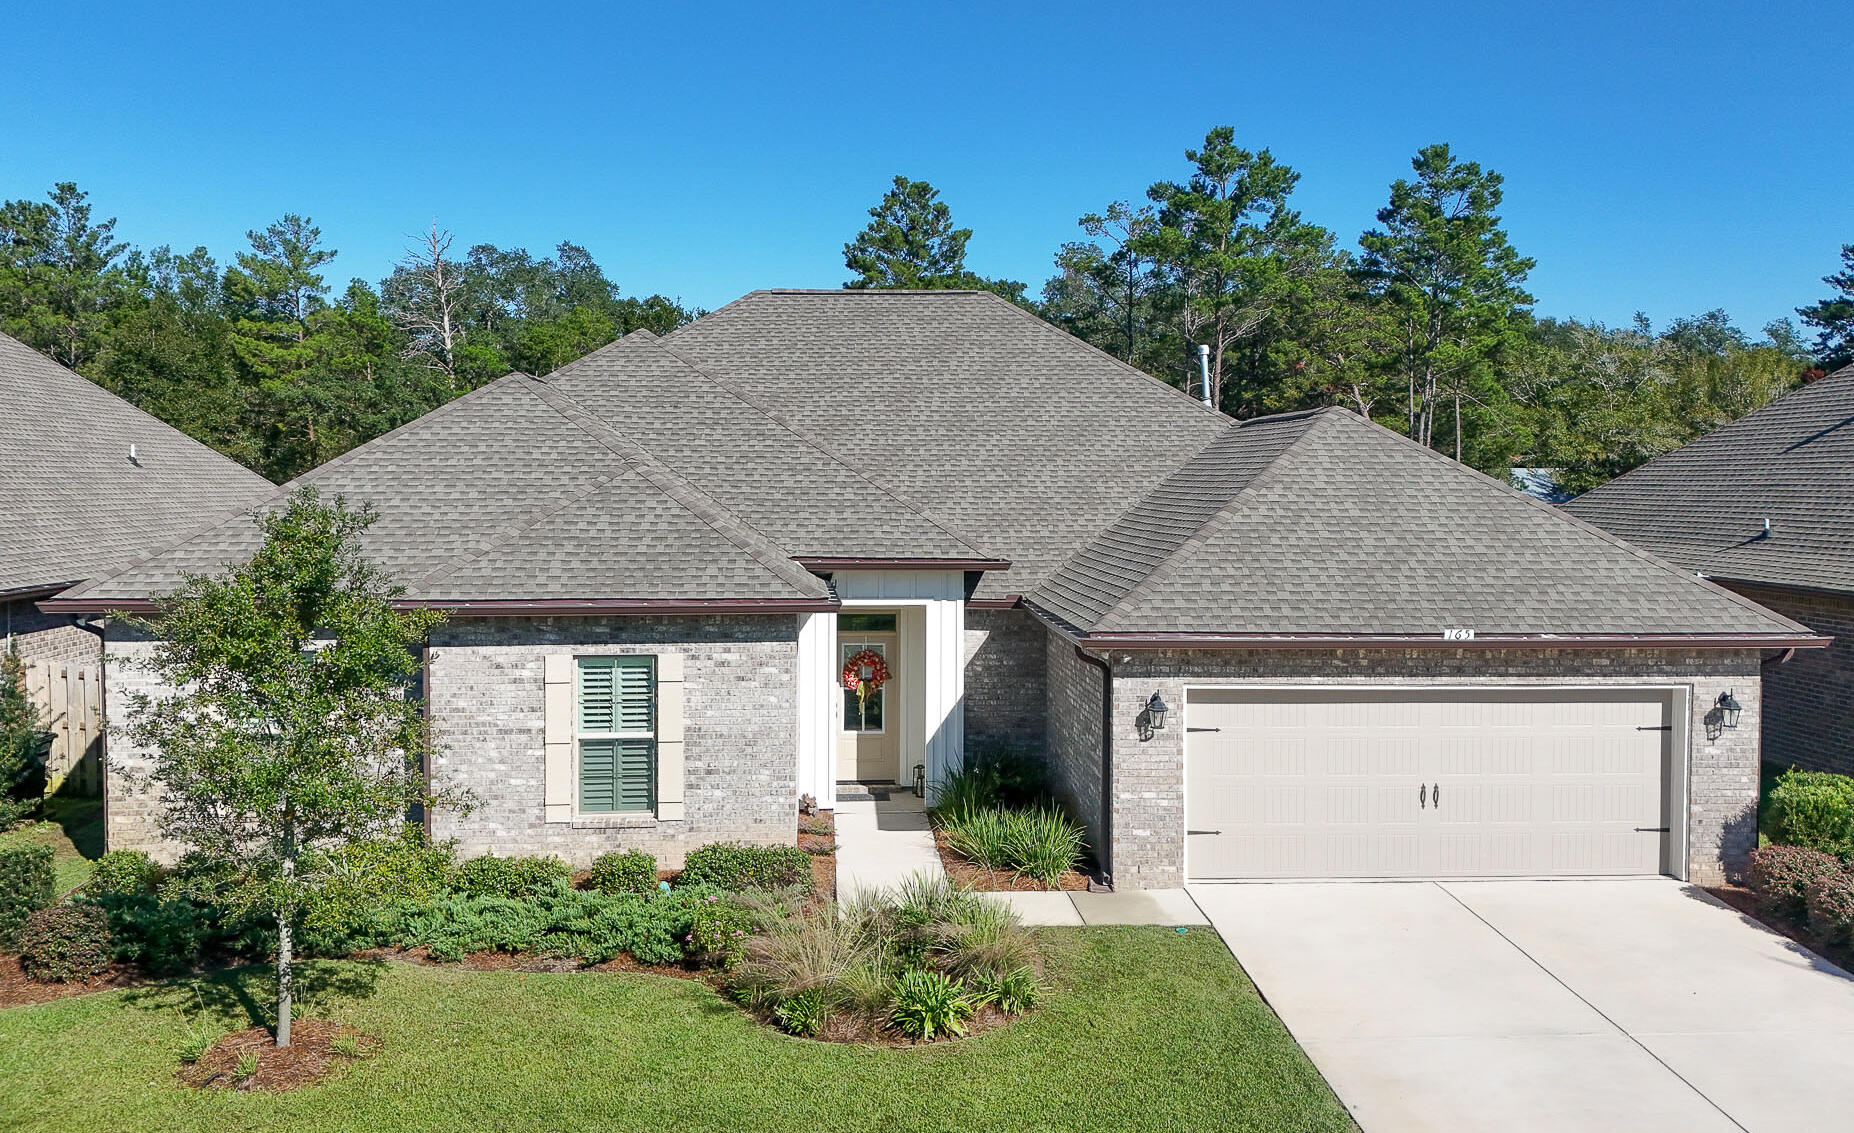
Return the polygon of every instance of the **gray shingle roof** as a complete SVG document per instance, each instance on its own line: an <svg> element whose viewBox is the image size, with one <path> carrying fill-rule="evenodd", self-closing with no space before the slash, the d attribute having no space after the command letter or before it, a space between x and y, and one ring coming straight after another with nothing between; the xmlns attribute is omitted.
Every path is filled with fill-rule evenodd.
<svg viewBox="0 0 1854 1133"><path fill-rule="evenodd" d="M188 534L215 515L227 514L270 493L271 483L8 336L0 335L0 593L95 578Z"/></svg>
<svg viewBox="0 0 1854 1133"><path fill-rule="evenodd" d="M615 599L821 599L830 595L824 583L692 484L537 379L518 374L502 378L312 471L283 489L311 483L327 494L374 504L381 518L362 538L368 553L418 600ZM249 517L240 515L138 566L65 593L63 599L147 598L175 589L185 572L210 573L253 553L260 537Z"/></svg>
<svg viewBox="0 0 1854 1133"><path fill-rule="evenodd" d="M1854 592L1854 369L1851 365L1587 493L1564 506L1574 514L1648 548L1682 566L1721 578Z"/></svg>
<svg viewBox="0 0 1854 1133"><path fill-rule="evenodd" d="M1029 597L1033 604L1076 630L1094 634L1265 634L1439 637L1446 628L1473 629L1479 637L1555 635L1796 635L1807 630L1341 408L1253 420L1230 428L1080 551Z"/></svg>
<svg viewBox="0 0 1854 1133"><path fill-rule="evenodd" d="M894 492L988 554L1011 560L1010 570L985 574L978 597L1027 592L1228 425L1228 420L1166 384L1125 365L994 295L982 292L766 291L751 294L665 336L664 344L702 370L744 390L832 452L879 473Z"/></svg>

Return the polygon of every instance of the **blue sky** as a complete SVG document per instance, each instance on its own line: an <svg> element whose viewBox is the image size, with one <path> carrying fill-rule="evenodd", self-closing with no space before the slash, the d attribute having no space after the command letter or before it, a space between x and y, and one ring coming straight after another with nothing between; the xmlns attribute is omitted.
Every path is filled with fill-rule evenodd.
<svg viewBox="0 0 1854 1133"><path fill-rule="evenodd" d="M933 181L973 236L968 266L1040 285L1078 216L1186 171L1181 152L1219 123L1303 173L1296 205L1352 243L1420 145L1439 140L1507 176L1506 220L1516 247L1540 262L1530 281L1542 313L1624 322L1639 308L1658 322L1722 305L1748 330L1821 296L1841 243L1854 241L1854 110L1840 79L1854 43L1854 11L1837 3L1528 4L777 4L744 6L473 3L81 5L12 0L0 52L0 197L39 196L54 180L75 179L134 243L205 244L223 260L243 245L242 233L290 210L313 216L340 254L332 274L377 279L432 217L468 242L547 249L563 237L587 245L628 294L661 291L710 308L758 286L837 286L844 277L840 250L896 172Z"/></svg>

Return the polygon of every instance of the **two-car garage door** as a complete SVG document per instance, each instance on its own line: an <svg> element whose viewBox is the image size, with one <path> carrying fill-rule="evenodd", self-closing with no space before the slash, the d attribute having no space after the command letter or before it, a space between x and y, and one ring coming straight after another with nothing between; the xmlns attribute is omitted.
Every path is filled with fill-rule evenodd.
<svg viewBox="0 0 1854 1133"><path fill-rule="evenodd" d="M1192 690L1185 703L1187 867L1190 878L1439 877L1652 874L1662 872L1670 809L1667 768L1672 716L1670 693L1656 690L1525 690L1506 688L1468 691L1268 690Z"/></svg>

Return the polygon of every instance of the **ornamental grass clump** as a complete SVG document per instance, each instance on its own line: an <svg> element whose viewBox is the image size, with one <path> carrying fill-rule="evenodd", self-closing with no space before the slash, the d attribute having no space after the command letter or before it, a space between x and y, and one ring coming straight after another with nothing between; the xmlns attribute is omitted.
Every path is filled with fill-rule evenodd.
<svg viewBox="0 0 1854 1133"><path fill-rule="evenodd" d="M1051 888L1058 886L1063 875L1080 864L1085 833L1052 803L1019 809L991 808L960 812L942 811L938 822L949 847L979 867L992 870L1008 870Z"/></svg>

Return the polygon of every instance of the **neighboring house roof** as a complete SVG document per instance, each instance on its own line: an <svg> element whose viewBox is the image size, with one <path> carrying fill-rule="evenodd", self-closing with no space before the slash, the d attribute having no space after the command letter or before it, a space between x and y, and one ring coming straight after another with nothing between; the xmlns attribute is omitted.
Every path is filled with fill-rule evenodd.
<svg viewBox="0 0 1854 1133"><path fill-rule="evenodd" d="M1854 591L1854 365L1827 376L1581 496L1565 505L1572 513L1646 547L1688 569L1718 578L1841 591Z"/></svg>
<svg viewBox="0 0 1854 1133"><path fill-rule="evenodd" d="M274 490L268 481L10 337L0 335L0 590L0 594L44 592L107 573L197 529L204 519L249 505Z"/></svg>
<svg viewBox="0 0 1854 1133"><path fill-rule="evenodd" d="M830 450L878 474L898 494L986 552L1011 562L1010 570L986 573L976 594L983 599L1027 592L1227 425L1229 419L990 293L958 291L779 291L755 292L665 336L663 344L704 372L735 386Z"/></svg>
<svg viewBox="0 0 1854 1133"><path fill-rule="evenodd" d="M1713 634L1789 640L1810 636L1807 628L1677 569L1448 458L1340 408L1255 419L1230 427L1066 563L1027 600L1076 636L1103 643L1158 638L1186 645L1193 637L1438 640L1448 630L1473 630L1476 640L1624 639Z"/></svg>

